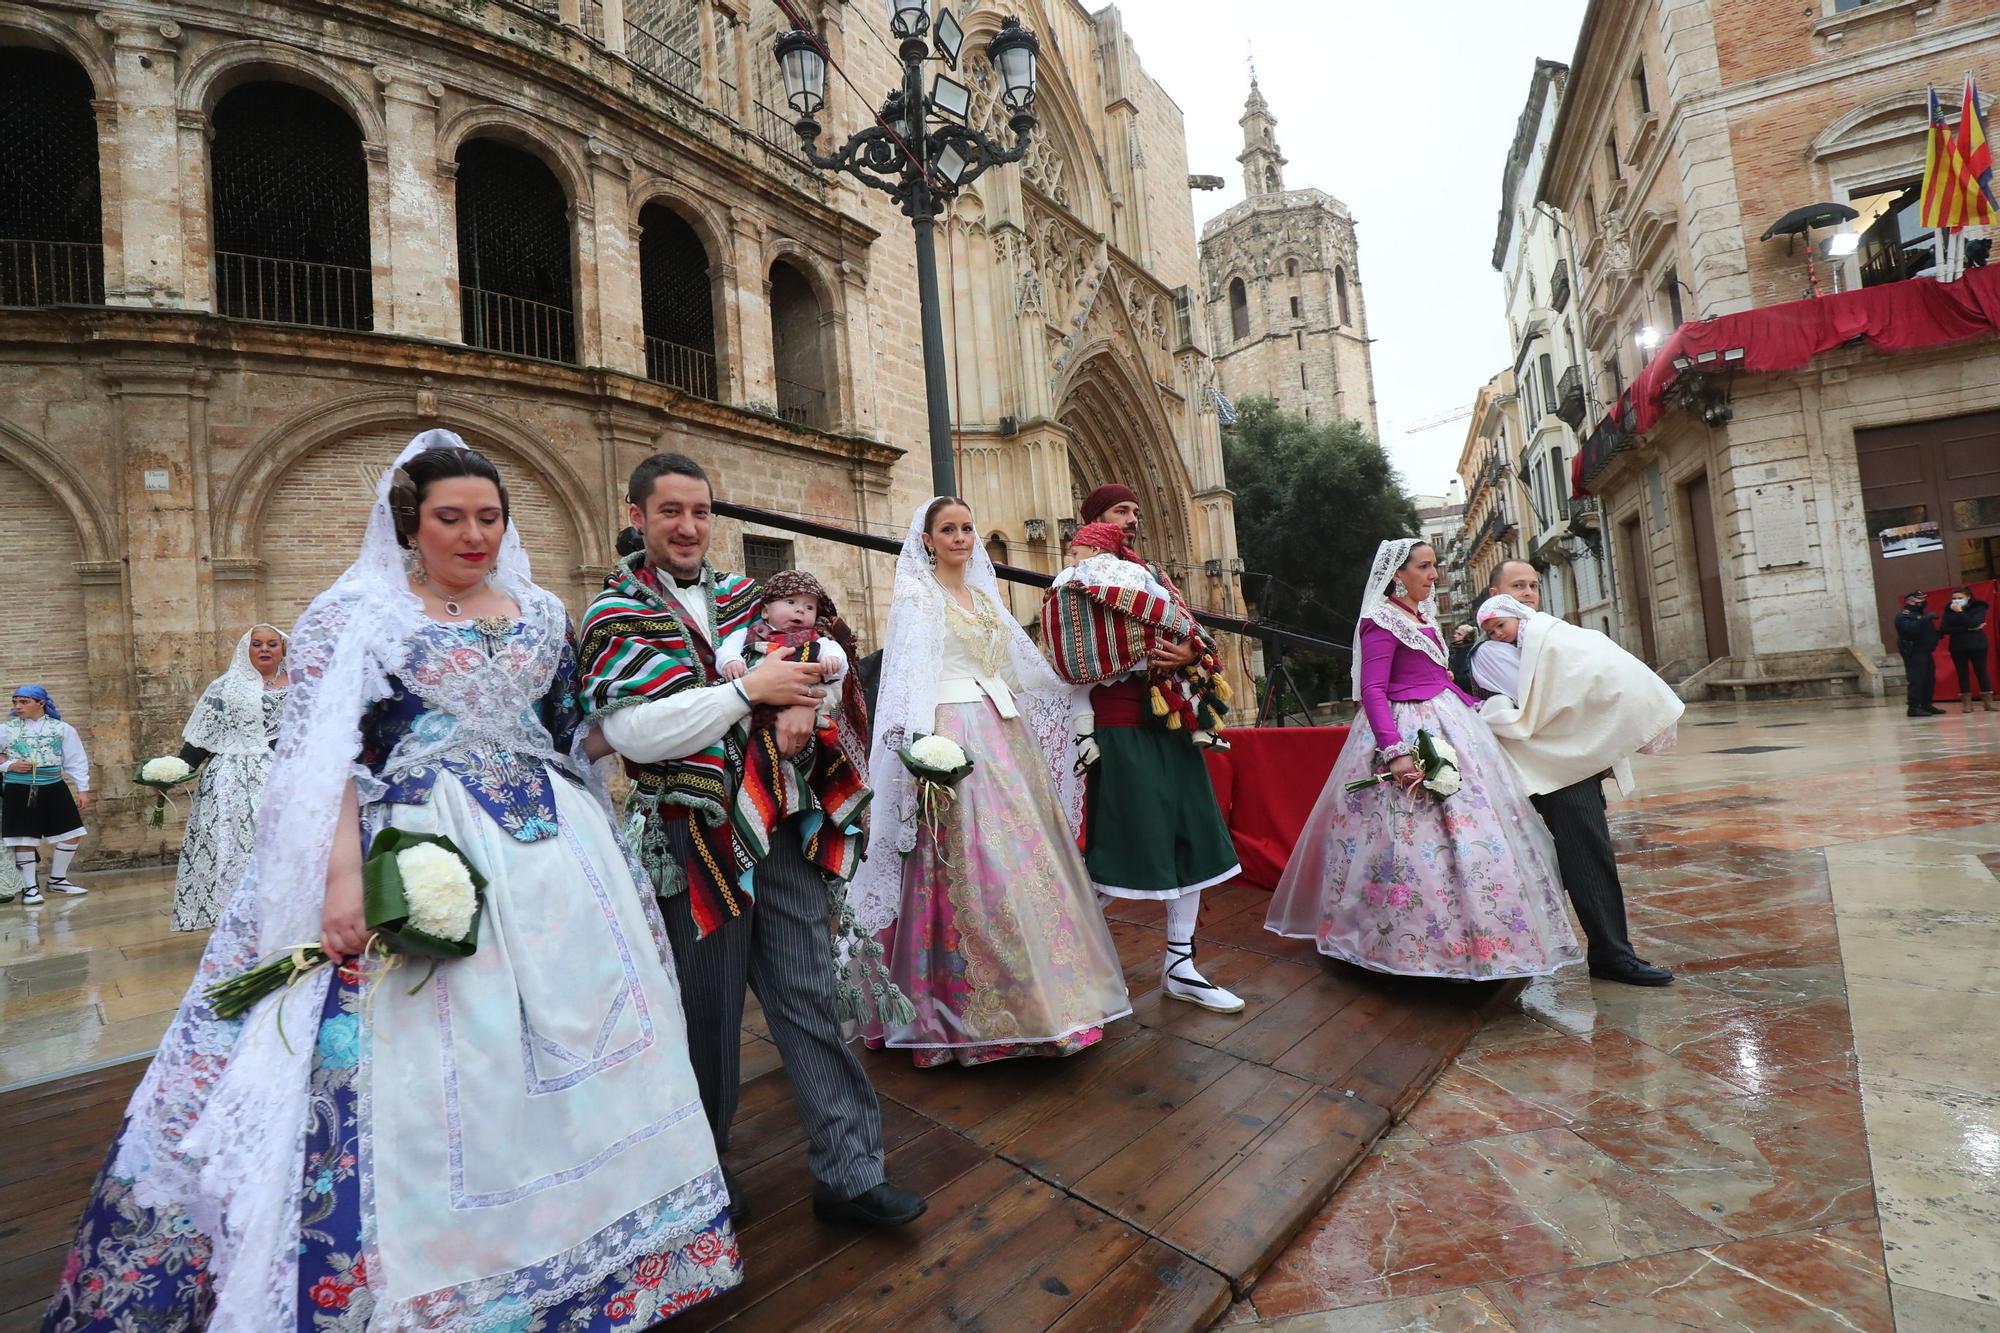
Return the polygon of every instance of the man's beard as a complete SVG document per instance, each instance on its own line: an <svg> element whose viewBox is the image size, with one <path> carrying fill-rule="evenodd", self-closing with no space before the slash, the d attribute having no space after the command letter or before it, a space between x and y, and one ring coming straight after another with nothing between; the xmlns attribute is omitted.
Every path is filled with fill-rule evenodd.
<svg viewBox="0 0 2000 1333"><path fill-rule="evenodd" d="M686 580L698 577L701 573L705 554L696 557L692 565L684 566L677 564L671 551L666 551L656 554L648 547L648 559L657 568L665 571L677 579Z"/></svg>

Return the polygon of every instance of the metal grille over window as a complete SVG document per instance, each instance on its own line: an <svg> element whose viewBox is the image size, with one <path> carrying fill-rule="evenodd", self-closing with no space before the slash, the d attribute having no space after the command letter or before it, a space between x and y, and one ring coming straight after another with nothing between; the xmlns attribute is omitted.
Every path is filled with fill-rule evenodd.
<svg viewBox="0 0 2000 1333"><path fill-rule="evenodd" d="M793 567L793 543L789 540L747 535L743 537L744 575L760 582Z"/></svg>
<svg viewBox="0 0 2000 1333"><path fill-rule="evenodd" d="M68 57L34 48L0 48L0 174L0 307L104 303L101 218L96 123L91 104L93 89L87 74Z"/></svg>
<svg viewBox="0 0 2000 1333"><path fill-rule="evenodd" d="M572 363L576 361L568 201L554 173L530 153L494 141L474 139L458 150L456 188L463 336L469 346L538 359Z"/></svg>
<svg viewBox="0 0 2000 1333"><path fill-rule="evenodd" d="M771 266L770 288L777 401L779 415L790 423L823 430L828 426L825 383L820 338L821 313L818 299L802 273L781 260Z"/></svg>
<svg viewBox="0 0 2000 1333"><path fill-rule="evenodd" d="M708 255L694 228L671 209L658 203L648 205L640 212L641 297L648 378L669 385L689 395L712 400L717 397L717 368L714 350L714 327Z"/></svg>
<svg viewBox="0 0 2000 1333"><path fill-rule="evenodd" d="M226 316L279 323L360 330L373 329L366 170L360 131L346 113L324 98L299 87L275 82L252 82L227 93L214 109L212 155L217 309Z"/></svg>

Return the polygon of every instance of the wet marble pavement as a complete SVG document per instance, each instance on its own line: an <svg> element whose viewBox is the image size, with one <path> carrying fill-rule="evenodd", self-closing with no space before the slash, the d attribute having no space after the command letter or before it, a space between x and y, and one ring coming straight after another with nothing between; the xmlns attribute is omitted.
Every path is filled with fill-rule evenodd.
<svg viewBox="0 0 2000 1333"><path fill-rule="evenodd" d="M48 894L46 906L29 910L17 900L0 905L0 1090L154 1051L188 986L208 933L174 934L169 930L173 869L91 871L82 859L74 876L92 891L80 898Z"/></svg>
<svg viewBox="0 0 2000 1333"><path fill-rule="evenodd" d="M1641 793L1613 815L1635 944L1681 977L1673 987L1650 991L1591 981L1579 968L1529 985L1517 1011L1493 1019L1224 1321L1301 1332L1408 1330L1873 1330L1934 1333L2000 1329L2000 771L2000 712L1909 722L1898 708L1822 702L1692 709L1675 755L1640 760Z"/></svg>

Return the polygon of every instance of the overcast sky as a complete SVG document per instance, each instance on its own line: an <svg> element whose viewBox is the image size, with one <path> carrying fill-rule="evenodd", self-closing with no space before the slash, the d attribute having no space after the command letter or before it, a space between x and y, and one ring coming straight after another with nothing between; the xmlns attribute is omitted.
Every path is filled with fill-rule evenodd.
<svg viewBox="0 0 2000 1333"><path fill-rule="evenodd" d="M1462 420L1411 435L1411 426L1469 405L1484 380L1510 363L1500 278L1491 265L1502 169L1537 57L1569 62L1586 0L1537 0L1514 6L1459 0L1362 4L1347 0L1120 0L1119 7L1142 62L1185 112L1190 173L1222 175L1227 188L1193 195L1197 227L1242 198L1240 126L1251 54L1277 126L1287 188L1317 187L1344 201L1356 219L1383 441L1411 491L1442 493L1454 470L1468 423Z"/></svg>

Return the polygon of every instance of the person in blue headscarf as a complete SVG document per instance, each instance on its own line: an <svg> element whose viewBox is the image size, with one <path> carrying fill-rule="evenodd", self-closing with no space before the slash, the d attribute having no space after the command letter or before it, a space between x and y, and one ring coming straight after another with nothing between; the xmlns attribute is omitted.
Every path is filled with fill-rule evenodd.
<svg viewBox="0 0 2000 1333"><path fill-rule="evenodd" d="M47 689L32 683L13 690L10 715L0 726L0 843L8 848L24 886L23 905L32 908L44 905L39 882L39 845L46 841L54 844L50 867L49 888L68 895L80 895L88 891L68 878L68 870L86 831L82 813L94 805L88 759L83 742L73 726L64 721Z"/></svg>

